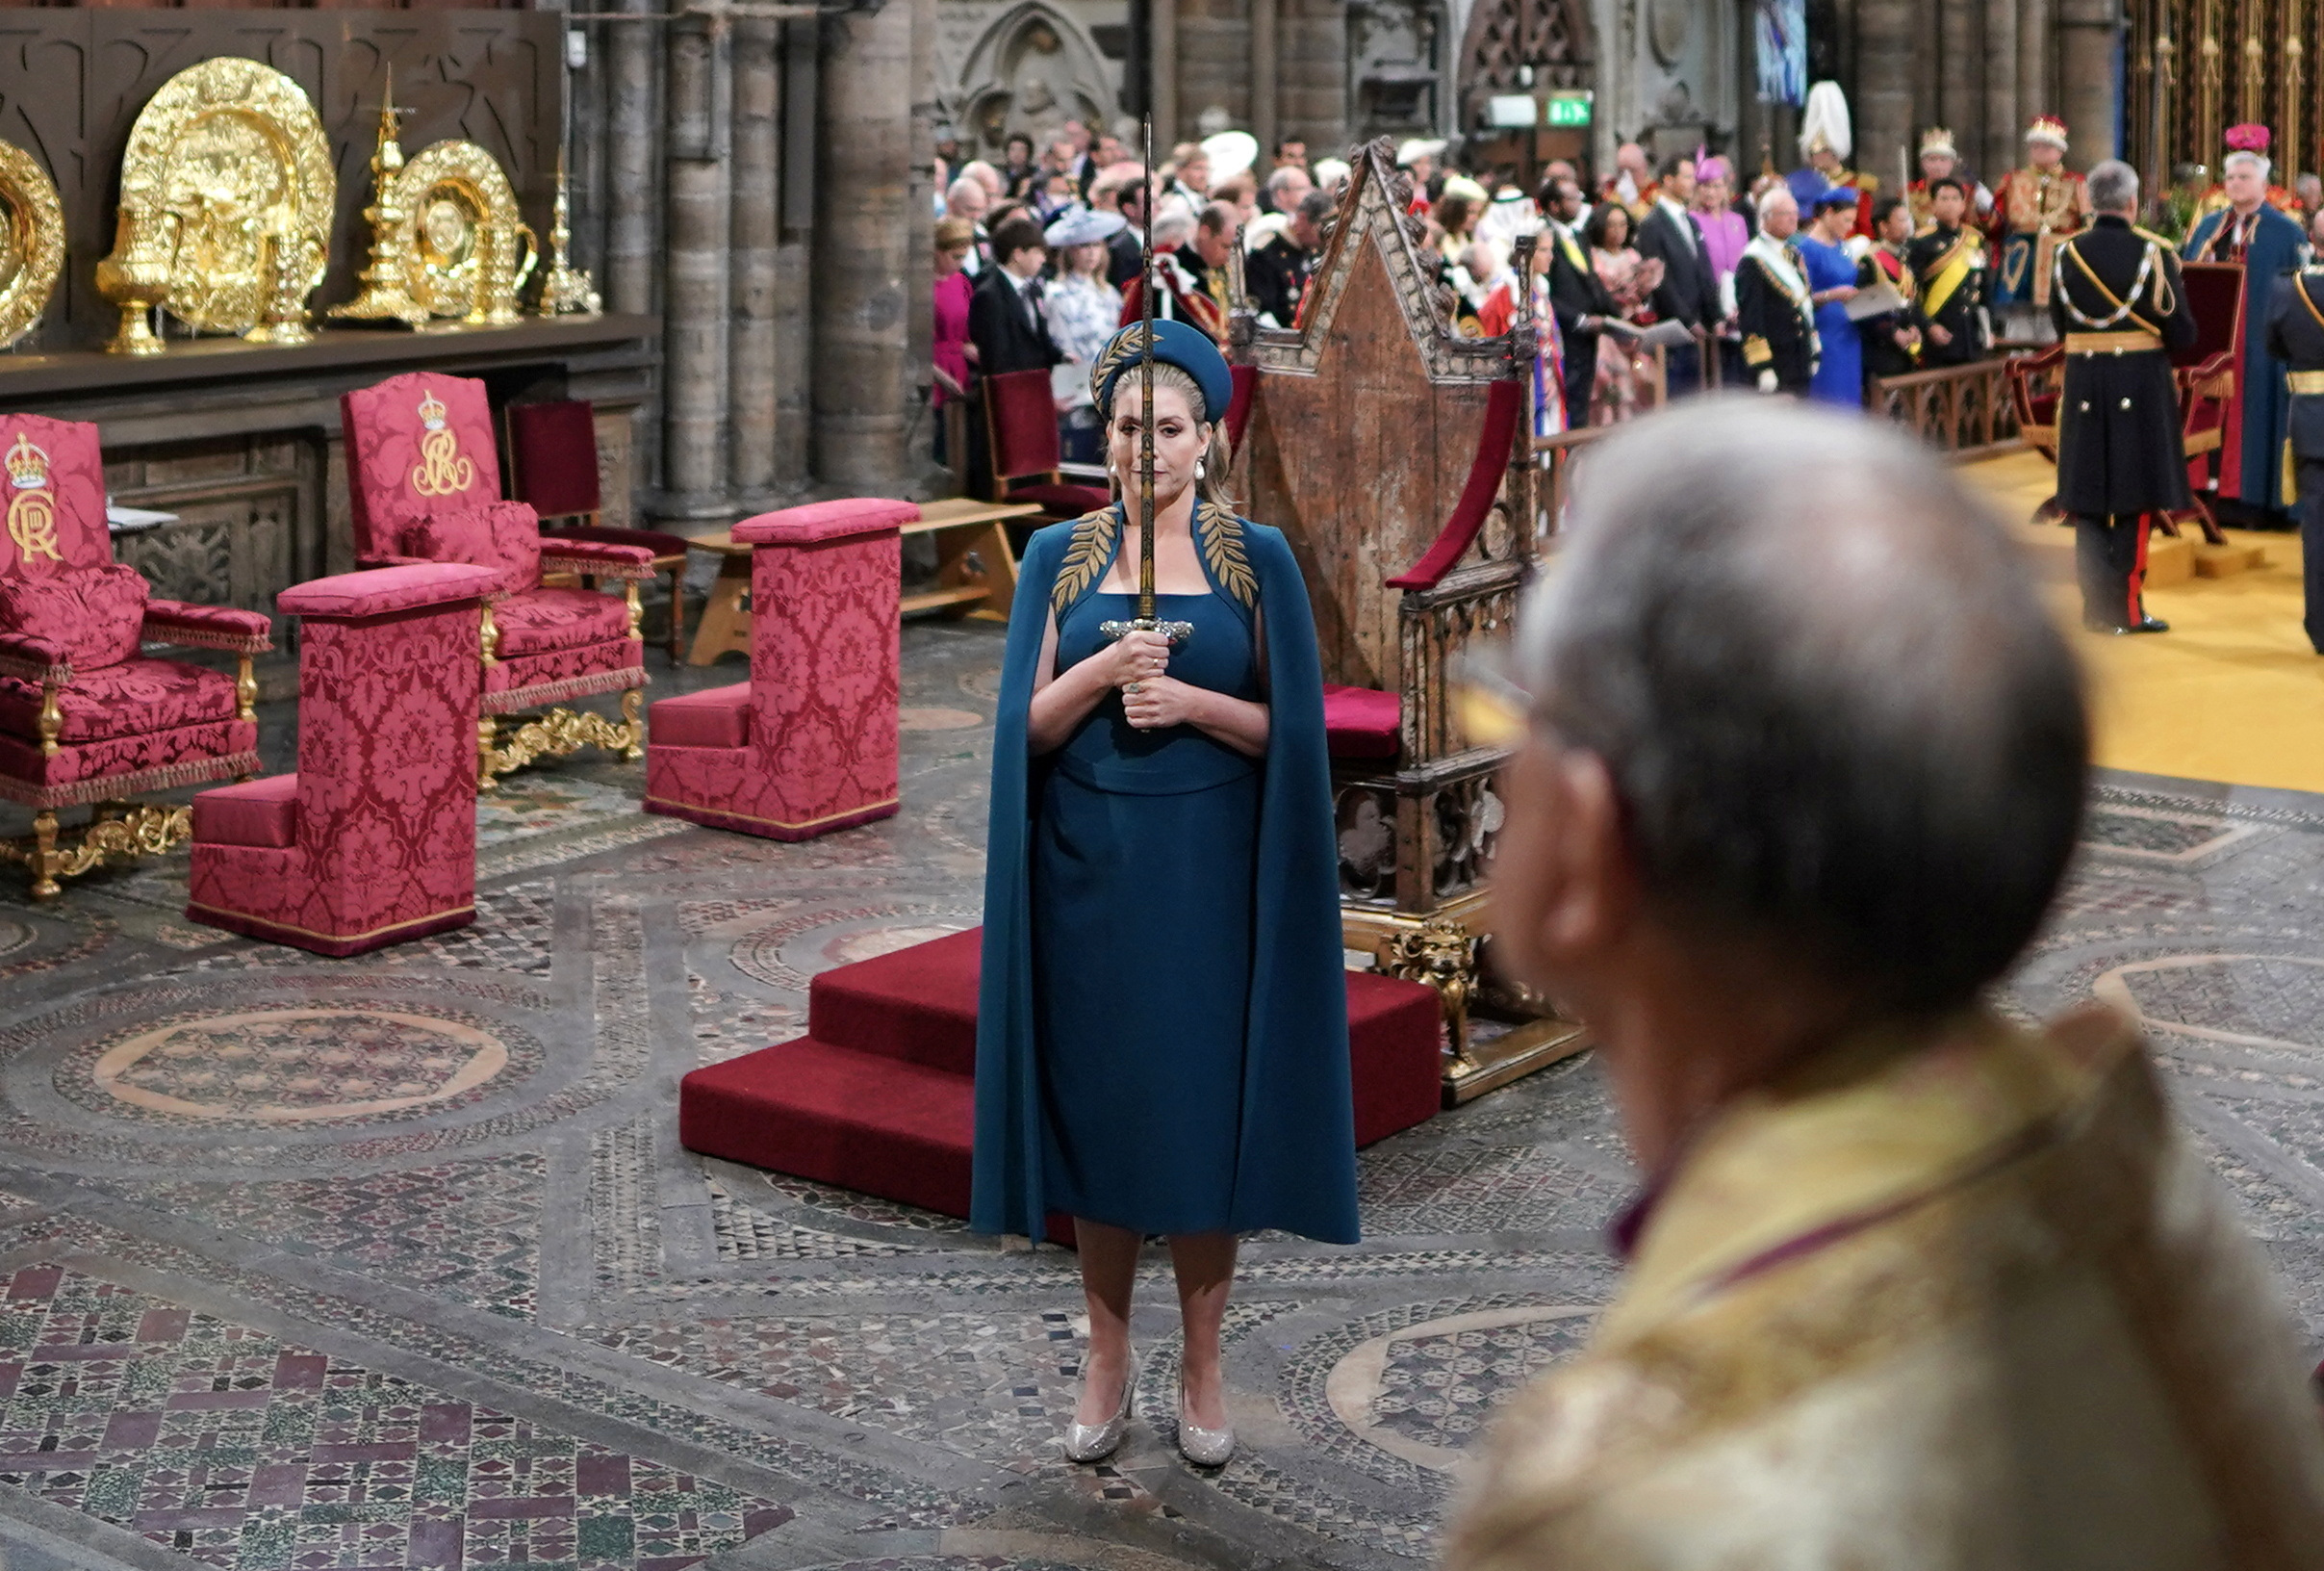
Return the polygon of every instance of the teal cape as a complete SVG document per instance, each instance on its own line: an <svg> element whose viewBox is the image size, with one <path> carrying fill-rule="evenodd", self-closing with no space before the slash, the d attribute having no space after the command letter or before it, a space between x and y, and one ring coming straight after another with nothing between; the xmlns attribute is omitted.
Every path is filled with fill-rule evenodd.
<svg viewBox="0 0 2324 1571"><path fill-rule="evenodd" d="M2252 505L2286 511L2290 505L2284 497L2281 455L2287 433L2290 406L2285 364L2268 352L2264 313L2276 279L2300 269L2304 243L2300 223L2263 201L2260 220L2246 253L2238 393L2241 421L2237 474L2221 476L2221 491ZM2182 247L2183 258L2196 259L2233 212L2223 210L2204 216Z"/></svg>
<svg viewBox="0 0 2324 1571"><path fill-rule="evenodd" d="M1281 532L1205 505L1199 531L1213 590L1262 626L1271 721L1260 797L1253 963L1244 1046L1239 1135L1229 1224L1233 1232L1278 1229L1335 1244L1358 1241L1353 1120L1336 844L1318 654L1311 607L1297 562ZM1045 1237L1043 1113L1034 1000L1030 827L1048 763L1028 756L1028 712L1058 579L1065 572L1069 603L1096 588L1119 546L1121 514L1117 508L1039 529L1028 542L1012 608L995 725L978 1029L971 1225L979 1231ZM1136 1151L1136 1161L1169 1163L1171 1151Z"/></svg>

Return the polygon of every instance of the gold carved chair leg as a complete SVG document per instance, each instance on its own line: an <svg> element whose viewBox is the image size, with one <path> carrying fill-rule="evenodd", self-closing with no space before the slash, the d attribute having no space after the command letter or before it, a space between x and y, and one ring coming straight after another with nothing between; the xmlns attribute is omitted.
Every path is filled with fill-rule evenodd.
<svg viewBox="0 0 2324 1571"><path fill-rule="evenodd" d="M36 900L54 899L62 892L56 875L64 859L57 850L58 821L54 811L44 810L36 816L31 865L33 880L31 891Z"/></svg>
<svg viewBox="0 0 2324 1571"><path fill-rule="evenodd" d="M192 837L192 808L121 803L99 804L76 841L66 844L54 809L37 811L31 836L0 842L0 861L24 863L30 872L32 896L40 902L56 898L62 893L59 879L79 876L112 860L125 860L166 852Z"/></svg>

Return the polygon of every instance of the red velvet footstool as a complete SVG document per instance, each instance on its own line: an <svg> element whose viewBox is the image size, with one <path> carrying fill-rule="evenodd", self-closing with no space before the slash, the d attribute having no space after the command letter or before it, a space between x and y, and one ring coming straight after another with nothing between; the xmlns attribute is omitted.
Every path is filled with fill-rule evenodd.
<svg viewBox="0 0 2324 1571"><path fill-rule="evenodd" d="M890 815L898 810L900 525L920 516L913 503L853 498L765 514L734 526L732 540L752 546L752 681L745 684L657 701L650 709L645 811L770 838L795 841Z"/></svg>
<svg viewBox="0 0 2324 1571"><path fill-rule="evenodd" d="M964 1218L970 1201L976 1017L982 930L971 930L820 973L810 981L808 1036L692 1071L680 1081L679 1136L686 1148ZM1367 1145L1432 1118L1440 1106L1440 1008L1436 992L1424 985L1362 971L1346 974L1357 1145Z"/></svg>
<svg viewBox="0 0 2324 1571"><path fill-rule="evenodd" d="M473 920L481 602L501 580L495 569L427 562L316 579L282 592L277 608L301 619L298 772L208 790L195 797L188 916L199 922L331 956L345 956L466 925Z"/></svg>

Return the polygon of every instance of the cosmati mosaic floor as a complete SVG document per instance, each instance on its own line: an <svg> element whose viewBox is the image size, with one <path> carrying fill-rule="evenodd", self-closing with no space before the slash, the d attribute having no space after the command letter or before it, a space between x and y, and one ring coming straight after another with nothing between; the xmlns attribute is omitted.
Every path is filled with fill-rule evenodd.
<svg viewBox="0 0 2324 1571"><path fill-rule="evenodd" d="M905 811L890 822L791 847L638 815L638 767L580 760L519 775L483 805L479 922L467 930L340 964L227 937L182 917L184 858L83 880L47 910L0 878L0 1558L12 1571L119 1567L837 1568L927 1571L1419 1566L1428 1560L1463 1453L1511 1390L1579 1346L1616 1281L1600 1234L1633 1181L1596 1069L1584 1059L1535 1077L1364 1153L1365 1244L1345 1250L1269 1237L1251 1243L1228 1327L1229 1398L1244 1449L1217 1473L1191 1470L1168 1446L1177 1364L1165 1267L1151 1261L1136 1330L1148 1355L1130 1441L1110 1466L1074 1470L1056 1457L1085 1332L1069 1255L1008 1249L942 1217L685 1154L674 1142L675 1081L685 1069L795 1034L817 970L975 923L998 631L967 625L907 630ZM2188 1123L2282 1268L2313 1341L2324 1344L2324 799L2117 777L2103 786L2073 888L2004 1002L2029 1016L2104 995L2145 1018ZM740 679L736 662L711 672L657 673L660 691ZM268 711L267 749L288 766L291 714Z"/></svg>

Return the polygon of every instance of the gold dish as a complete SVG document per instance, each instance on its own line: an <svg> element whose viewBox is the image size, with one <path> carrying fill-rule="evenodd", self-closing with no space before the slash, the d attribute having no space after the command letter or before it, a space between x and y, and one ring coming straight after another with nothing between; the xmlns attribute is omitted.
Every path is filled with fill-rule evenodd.
<svg viewBox="0 0 2324 1571"><path fill-rule="evenodd" d="M258 342L297 343L310 338L304 301L324 274L337 186L328 144L312 105L296 82L255 60L219 56L188 68L167 81L138 116L124 155L115 251L98 266L97 286L122 312L121 329L110 347L115 352L152 353L162 348L144 320L153 303L198 331L234 332Z"/></svg>
<svg viewBox="0 0 2324 1571"><path fill-rule="evenodd" d="M0 349L13 344L36 325L48 303L61 271L64 248L64 221L58 191L35 158L13 144L0 140Z"/></svg>
<svg viewBox="0 0 2324 1571"><path fill-rule="evenodd" d="M471 324L502 324L519 321L518 295L538 264L538 240L522 219L508 177L486 150L471 142L449 141L434 143L410 159L393 180L380 206L401 225L392 251L401 257L405 293L433 318L455 318Z"/></svg>

